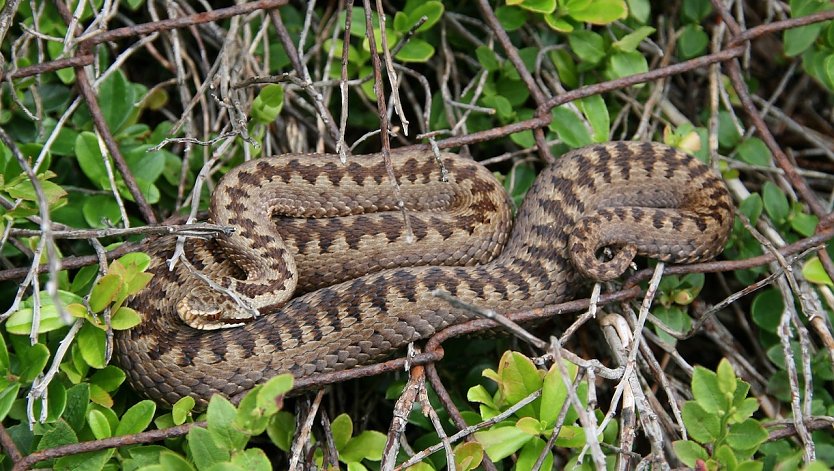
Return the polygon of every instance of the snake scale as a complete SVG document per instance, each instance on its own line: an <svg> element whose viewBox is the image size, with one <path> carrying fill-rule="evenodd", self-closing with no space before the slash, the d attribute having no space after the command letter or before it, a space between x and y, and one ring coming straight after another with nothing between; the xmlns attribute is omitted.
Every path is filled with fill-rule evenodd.
<svg viewBox="0 0 834 471"><path fill-rule="evenodd" d="M332 155L291 155L254 160L238 166L223 177L212 195L210 217L215 223L235 226L235 233L210 240L188 240L186 254L193 267L180 263L171 271L165 263L174 250L173 236L147 242L146 250L152 255L150 284L129 303L142 317L139 326L116 333L116 356L134 388L154 400L171 405L183 396L193 396L203 407L214 392L232 397L279 373L289 372L299 377L371 363L412 341L426 338L443 328L471 317L430 294L440 288L469 303L507 313L568 300L585 278L608 280L623 274L637 253L677 264L709 259L722 250L733 222L732 201L721 179L696 158L656 143L612 142L570 151L540 173L512 222L510 205L503 187L488 170L473 161L453 154L440 154L449 181L442 181L440 166L431 152L414 151L391 154L411 230L409 235L380 156L352 156L345 165ZM610 261L598 256L604 246L614 251Z"/></svg>

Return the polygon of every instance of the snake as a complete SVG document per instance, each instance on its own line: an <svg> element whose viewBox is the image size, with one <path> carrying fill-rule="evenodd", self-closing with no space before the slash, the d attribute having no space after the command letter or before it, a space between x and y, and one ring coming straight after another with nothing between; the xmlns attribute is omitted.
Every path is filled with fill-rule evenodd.
<svg viewBox="0 0 834 471"><path fill-rule="evenodd" d="M569 151L541 170L515 213L503 184L487 169L469 157L418 149L391 153L388 168L381 155L352 156L343 164L335 154L297 154L253 159L227 171L212 192L208 220L234 228L234 232L209 239L186 239L183 262L169 265L177 240L171 235L147 241L144 250L151 256L149 284L128 302L141 318L135 328L115 332L115 356L136 391L166 406L188 395L204 407L214 393L233 398L283 372L299 378L374 363L412 342L428 338L444 328L469 320L472 314L435 295L441 289L464 302L503 313L541 307L571 299L587 282L612 280L622 275L639 255L670 263L690 263L715 258L723 249L733 224L734 206L721 177L713 169L693 156L660 143L623 141L597 144ZM397 176L397 189L389 179L389 169Z"/></svg>

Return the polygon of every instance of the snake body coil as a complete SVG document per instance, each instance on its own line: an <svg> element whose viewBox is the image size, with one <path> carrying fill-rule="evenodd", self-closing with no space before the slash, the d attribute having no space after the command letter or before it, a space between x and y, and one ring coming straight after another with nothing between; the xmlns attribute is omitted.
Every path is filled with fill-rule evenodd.
<svg viewBox="0 0 834 471"><path fill-rule="evenodd" d="M505 313L553 304L572 296L581 278L610 279L621 275L636 253L679 264L711 258L721 251L733 222L731 199L720 178L698 160L666 146L651 143L613 142L572 151L541 172L519 210L510 237L510 209L504 189L489 172L475 162L450 154L441 155L450 180L442 182L440 167L429 152L409 152L392 155L410 225L411 241L379 156L358 156L341 165L335 156L295 155L256 160L237 167L223 178L212 196L212 221L237 227L234 235L211 241L188 241L186 254L194 269L181 265L169 272L165 260L173 252L174 238L167 237L147 245L153 257L151 284L130 303L143 319L133 330L116 332L116 355L134 388L160 402L171 404L187 394L203 405L214 392L232 397L279 373L290 372L299 377L367 364L412 341L427 338L444 327L469 319L468 314L431 295L431 290L442 289L467 302ZM602 246L616 249L612 260L602 262L596 255ZM208 331L228 322L241 326Z"/></svg>

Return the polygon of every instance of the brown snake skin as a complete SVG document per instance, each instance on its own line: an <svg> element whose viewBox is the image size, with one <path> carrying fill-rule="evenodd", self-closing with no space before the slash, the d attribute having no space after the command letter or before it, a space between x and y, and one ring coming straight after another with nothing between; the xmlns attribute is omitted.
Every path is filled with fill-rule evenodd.
<svg viewBox="0 0 834 471"><path fill-rule="evenodd" d="M227 310L241 310L237 304L212 289L180 263L173 272L164 263L173 250L173 237L151 241L146 248L153 255L151 284L130 303L143 319L133 330L116 332L116 356L134 388L161 403L171 404L188 394L204 405L215 392L231 397L283 371L299 377L371 363L412 341L426 338L445 327L471 318L430 293L440 288L467 302L506 313L560 302L573 295L582 278L611 279L623 273L636 253L676 264L712 258L722 250L733 222L732 201L720 178L701 162L667 146L652 143L614 142L573 150L541 172L519 210L510 236L510 209L504 190L487 169L468 159L449 154L441 155L450 180L441 183L439 166L430 152L411 152L392 155L415 240L407 243L403 223L380 156L354 156L344 165L331 155L293 155L255 160L234 169L222 179L212 197L211 215L215 223L236 225L234 236L214 241L189 240L187 254L193 266L221 287L231 288L261 314L252 320L242 311L240 327L211 330L195 330L181 320L204 329L221 326ZM609 261L597 260L599 248L613 247L616 255ZM299 295L281 304L297 282Z"/></svg>

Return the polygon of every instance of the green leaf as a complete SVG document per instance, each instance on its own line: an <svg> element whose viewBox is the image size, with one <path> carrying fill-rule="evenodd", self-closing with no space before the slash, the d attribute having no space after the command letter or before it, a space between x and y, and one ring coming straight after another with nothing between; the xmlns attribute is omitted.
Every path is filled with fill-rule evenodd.
<svg viewBox="0 0 834 471"><path fill-rule="evenodd" d="M106 78L99 87L98 98L99 105L110 130L116 132L126 124L136 108L136 91L127 80L122 72L118 70Z"/></svg>
<svg viewBox="0 0 834 471"><path fill-rule="evenodd" d="M762 140L756 137L750 137L742 142L737 148L738 154L741 160L752 165L769 166L772 160L772 154Z"/></svg>
<svg viewBox="0 0 834 471"><path fill-rule="evenodd" d="M628 12L625 0L594 0L590 2L567 2L565 5L566 12L577 21L598 25L605 25L626 17ZM571 5L581 5L581 8L571 8Z"/></svg>
<svg viewBox="0 0 834 471"><path fill-rule="evenodd" d="M152 145L144 144L130 147L123 149L123 156L135 178L139 181L151 183L156 181L164 171L166 158L165 151L149 151Z"/></svg>
<svg viewBox="0 0 834 471"><path fill-rule="evenodd" d="M404 33L410 29L413 24L410 20L409 15L402 11L398 11L394 16L393 27L396 32L400 33ZM339 45L343 47L343 42L340 42ZM329 50L329 43L325 45ZM338 57L341 58L341 56Z"/></svg>
<svg viewBox="0 0 834 471"><path fill-rule="evenodd" d="M718 115L719 121L718 133L719 143L722 148L733 148L737 146L741 138L739 130L736 126L732 116L728 111L720 111Z"/></svg>
<svg viewBox="0 0 834 471"><path fill-rule="evenodd" d="M535 145L535 140L532 131L528 130L511 134L510 137L511 141L521 148L529 148ZM521 201L518 201L517 207Z"/></svg>
<svg viewBox="0 0 834 471"><path fill-rule="evenodd" d="M78 134L75 143L75 154L82 171L91 182L103 189L104 188L101 184L107 181L107 175L97 138L94 133L86 131Z"/></svg>
<svg viewBox="0 0 834 471"><path fill-rule="evenodd" d="M669 307L659 306L655 307L652 311L655 317L667 327L671 329L675 332L683 334L691 329L692 324L691 319L687 314L686 310L674 305ZM667 333L658 326L655 330L657 334L667 343L673 345L678 341L675 337Z"/></svg>
<svg viewBox="0 0 834 471"><path fill-rule="evenodd" d="M195 468L184 458L178 454L171 451L165 451L160 453L159 458L159 463L163 470L180 471L193 471Z"/></svg>
<svg viewBox="0 0 834 471"><path fill-rule="evenodd" d="M506 121L513 117L514 111L510 102L504 96L498 95L483 96L480 101L484 105L495 109L499 118L503 121Z"/></svg>
<svg viewBox="0 0 834 471"><path fill-rule="evenodd" d="M707 411L695 401L687 401L684 405L681 412L689 436L700 443L711 443L720 435L720 422L719 417L716 413Z"/></svg>
<svg viewBox="0 0 834 471"><path fill-rule="evenodd" d="M110 425L103 413L96 409L91 409L87 415L87 422L96 439L108 438L112 436Z"/></svg>
<svg viewBox="0 0 834 471"><path fill-rule="evenodd" d="M331 428L335 446L337 450L342 450L349 441L353 433L353 426L352 421L349 415L345 413L342 413L331 422Z"/></svg>
<svg viewBox="0 0 834 471"><path fill-rule="evenodd" d="M256 448L251 448L235 455L232 459L232 464L238 466L242 469L248 471L270 471L273 469L269 460L263 450Z"/></svg>
<svg viewBox="0 0 834 471"><path fill-rule="evenodd" d="M259 392L257 398L257 406L264 410L264 415L271 415L277 412L283 407L283 396L293 388L293 376L290 374L283 374L274 377L265 383Z"/></svg>
<svg viewBox="0 0 834 471"><path fill-rule="evenodd" d="M655 32L655 28L647 26L642 26L633 31L612 44L612 47L620 51L627 52L632 52L636 51L640 43L646 38Z"/></svg>
<svg viewBox="0 0 834 471"><path fill-rule="evenodd" d="M730 446L724 444L717 447L717 448L713 453L713 459L721 464L723 468L735 470L737 465L738 459Z"/></svg>
<svg viewBox="0 0 834 471"><path fill-rule="evenodd" d="M569 35L568 39L571 51L584 62L591 64L597 64L605 55L604 40L600 35L591 31L583 30L576 30Z"/></svg>
<svg viewBox="0 0 834 471"><path fill-rule="evenodd" d="M577 105L580 110L586 117L591 125L593 133L592 140L597 143L605 142L609 140L610 123L610 119L607 107L601 95L593 95L577 101Z"/></svg>
<svg viewBox="0 0 834 471"><path fill-rule="evenodd" d="M718 385L717 377L715 373L700 366L696 366L694 369L691 383L692 387L692 392L695 400L702 409L711 414L722 413L727 412L729 404L727 400L722 393Z"/></svg>
<svg viewBox="0 0 834 471"><path fill-rule="evenodd" d="M124 295L133 295L138 293L144 289L148 284L153 277L153 273L147 273L143 272L141 273L134 273L131 278L127 281L126 288L126 293L121 293Z"/></svg>
<svg viewBox="0 0 834 471"><path fill-rule="evenodd" d="M264 123L270 123L274 121L280 113L282 109L284 101L284 87L278 84L269 84L262 89L252 103L251 110L252 117L257 121Z"/></svg>
<svg viewBox="0 0 834 471"><path fill-rule="evenodd" d="M366 430L350 440L339 453L339 459L347 463L353 461L358 462L364 459L371 461L380 461L382 456L383 449L386 442L386 436L378 431Z"/></svg>
<svg viewBox="0 0 834 471"><path fill-rule="evenodd" d="M677 42L677 52L681 59L690 59L705 54L709 41L709 36L705 33L700 25L694 24L685 26L679 35Z"/></svg>
<svg viewBox="0 0 834 471"><path fill-rule="evenodd" d="M510 116L519 114L528 110L527 108L518 109L523 106L529 97L529 91L522 84L521 80L513 80L506 77L502 77L496 82L495 86L497 95L503 96L512 107Z"/></svg>
<svg viewBox="0 0 834 471"><path fill-rule="evenodd" d="M63 420L59 420L49 429L45 432L38 443L37 450L43 450L60 446L72 444L79 442L77 436L70 426Z"/></svg>
<svg viewBox="0 0 834 471"><path fill-rule="evenodd" d="M559 368L554 364L548 371L543 379L541 403L540 408L539 419L549 428L554 426L560 412L567 398L567 388ZM563 363L569 374L568 383L572 382L576 375L578 370L577 366L571 363L563 362Z"/></svg>
<svg viewBox="0 0 834 471"><path fill-rule="evenodd" d="M285 452L289 451L295 430L295 417L291 414L285 411L281 411L270 418L269 424L267 428L267 433L273 443L280 449Z"/></svg>
<svg viewBox="0 0 834 471"><path fill-rule="evenodd" d="M48 386L48 391L47 412L45 422L48 423L55 422L62 415L66 405L66 389L60 381L52 381ZM40 416L43 403L43 401L36 401L34 404L34 416Z"/></svg>
<svg viewBox="0 0 834 471"><path fill-rule="evenodd" d="M29 335L31 331L34 312L33 308L27 307L14 312L7 320L5 326L8 333L18 335ZM42 304L40 311L40 321L38 327L38 334L49 332L68 326L58 311L57 307L53 304Z"/></svg>
<svg viewBox="0 0 834 471"><path fill-rule="evenodd" d="M124 382L126 375L121 369L115 366L109 365L98 371L90 378L90 382L99 386L107 392L112 392L117 390L120 385Z"/></svg>
<svg viewBox="0 0 834 471"><path fill-rule="evenodd" d="M4 337L0 334L0 375L4 374L7 372L10 365L10 361L8 349ZM8 318L7 321L8 324Z"/></svg>
<svg viewBox="0 0 834 471"><path fill-rule="evenodd" d="M235 425L239 430L252 436L258 435L264 432L268 425L270 416L265 414L264 409L257 406L258 397L264 385L258 385L244 395L237 408L237 415L235 421Z"/></svg>
<svg viewBox="0 0 834 471"><path fill-rule="evenodd" d="M691 468L694 468L698 460L707 460L709 457L705 449L698 444L690 440L679 440L674 442L673 443L673 447L679 459L686 465Z"/></svg>
<svg viewBox="0 0 834 471"><path fill-rule="evenodd" d="M548 54L555 67L562 82L569 88L575 88L579 83L579 79L577 67L571 55L565 49L559 49L548 52Z"/></svg>
<svg viewBox="0 0 834 471"><path fill-rule="evenodd" d="M114 404L114 402L111 395L107 392L97 385L91 383L90 388L90 401L96 404L98 404L106 408L111 408Z"/></svg>
<svg viewBox="0 0 834 471"><path fill-rule="evenodd" d="M755 398L746 398L742 400L740 404L736 405L736 409L732 417L733 421L740 422L748 418L759 409L759 401Z"/></svg>
<svg viewBox="0 0 834 471"><path fill-rule="evenodd" d="M66 456L62 457L55 461L54 469L59 470L88 471L96 471L104 469L105 465L115 453L115 449L102 450Z"/></svg>
<svg viewBox="0 0 834 471"><path fill-rule="evenodd" d="M173 421L175 425L182 425L190 415L195 405L195 401L193 397L189 396L185 396L178 400L173 406L172 413Z"/></svg>
<svg viewBox="0 0 834 471"><path fill-rule="evenodd" d="M804 212L800 203L794 202L791 209L791 212L788 218L792 229L804 237L811 237L816 231L817 224L819 223L819 219L815 216Z"/></svg>
<svg viewBox="0 0 834 471"><path fill-rule="evenodd" d="M4 420L12 407L19 391L21 384L17 382L14 382L7 385L0 393L0 421Z"/></svg>
<svg viewBox="0 0 834 471"><path fill-rule="evenodd" d="M814 461L802 468L802 471L830 471L830 467L822 461ZM738 469L735 471L759 471L763 468L763 463L755 462L757 463L752 464L759 466L754 468L755 467L746 468L743 470ZM742 464L752 463L751 462L747 462Z"/></svg>
<svg viewBox="0 0 834 471"><path fill-rule="evenodd" d="M557 447L570 448L581 448L585 446L586 442L586 436L582 427L573 425L565 425L560 429L559 434L555 442Z"/></svg>
<svg viewBox="0 0 834 471"><path fill-rule="evenodd" d="M809 259L803 264L802 273L805 278L812 283L823 284L834 287L834 284L822 265L821 261L817 256Z"/></svg>
<svg viewBox="0 0 834 471"><path fill-rule="evenodd" d="M515 207L519 207L525 195L535 180L536 176L536 170L530 165L526 164L514 165L504 182L504 187L510 195ZM532 141L532 132L526 131L529 133Z"/></svg>
<svg viewBox="0 0 834 471"><path fill-rule="evenodd" d="M206 471L249 471L241 467L230 462L226 462L224 463L219 463L211 467ZM160 471L165 471L164 469Z"/></svg>
<svg viewBox="0 0 834 471"><path fill-rule="evenodd" d="M136 178L136 184L142 195L146 199L148 203L153 204L158 202L160 198L160 190L152 183L140 178ZM125 200L133 202L135 201L126 184L120 178L117 182L116 186L120 194Z"/></svg>
<svg viewBox="0 0 834 471"><path fill-rule="evenodd" d="M218 463L227 462L230 458L230 454L228 450L219 446L213 439L208 430L200 427L194 427L189 430L187 437L189 455L199 470L207 469L213 465Z"/></svg>
<svg viewBox="0 0 834 471"><path fill-rule="evenodd" d="M513 454L533 438L532 436L514 426L505 426L477 432L474 435L476 439L483 447L490 459L494 462L499 461Z"/></svg>
<svg viewBox="0 0 834 471"><path fill-rule="evenodd" d="M154 418L153 423L156 428L161 430L175 426L172 413L169 412L158 416Z"/></svg>
<svg viewBox="0 0 834 471"><path fill-rule="evenodd" d="M646 72L648 71L648 64L645 56L638 52L620 52L612 55L609 60L609 64L608 73L611 78L619 78ZM642 84L634 86L639 88Z"/></svg>
<svg viewBox="0 0 834 471"><path fill-rule="evenodd" d="M213 395L210 400L207 412L208 430L215 441L219 446L229 451L242 450L248 441L249 435L237 429L234 424L237 414L235 407L229 401L223 397L218 395Z"/></svg>
<svg viewBox="0 0 834 471"><path fill-rule="evenodd" d="M131 308L122 305L111 318L111 327L115 330L127 330L137 325L141 322L141 318L137 312Z"/></svg>
<svg viewBox="0 0 834 471"><path fill-rule="evenodd" d="M427 461L421 461L409 467L407 471L435 471L435 467L427 463ZM348 471L367 471L367 468L362 467L362 468L355 469L351 468L352 465L357 464L361 467L363 465L356 463L348 463Z"/></svg>
<svg viewBox="0 0 834 471"><path fill-rule="evenodd" d="M284 87L278 84L268 84L260 90L258 95L261 99L264 105L271 107L279 107L283 105L284 99Z"/></svg>
<svg viewBox="0 0 834 471"><path fill-rule="evenodd" d="M87 409L90 395L88 383L81 383L73 386L67 390L67 395L66 406L63 415L64 420L77 432L81 431L85 424Z"/></svg>
<svg viewBox="0 0 834 471"><path fill-rule="evenodd" d="M543 433L544 430L540 421L532 417L523 417L517 421L515 425L517 428L532 436L537 436Z"/></svg>
<svg viewBox="0 0 834 471"><path fill-rule="evenodd" d="M575 112L566 105L562 105L552 110L552 120L549 127L551 131L555 132L563 142L572 148L576 148L583 147L592 143L592 139L584 122Z"/></svg>
<svg viewBox="0 0 834 471"><path fill-rule="evenodd" d="M817 38L824 25L823 23L816 23L805 26L796 28L791 28L784 31L783 35L784 53L790 57L799 55L811 46ZM827 10L831 8L830 3L817 0L791 0L790 4L791 18L797 18L805 16L821 11Z"/></svg>
<svg viewBox="0 0 834 471"><path fill-rule="evenodd" d="M477 385L470 388L467 393L467 400L471 402L476 402L484 404L494 409L498 409L498 406L494 402L490 393L486 389L483 385Z"/></svg>
<svg viewBox="0 0 834 471"><path fill-rule="evenodd" d="M117 260L127 271L136 273L145 271L150 266L151 258L147 253L141 252L132 252L122 256Z"/></svg>
<svg viewBox="0 0 834 471"><path fill-rule="evenodd" d="M465 442L457 445L454 449L455 466L457 470L464 471L469 471L478 467L483 459L484 451L481 445L476 442Z"/></svg>
<svg viewBox="0 0 834 471"><path fill-rule="evenodd" d="M743 201L739 207L739 211L747 217L754 226L757 222L763 209L763 203L761 197L758 193L753 193Z"/></svg>
<svg viewBox="0 0 834 471"><path fill-rule="evenodd" d="M573 22L568 21L567 17L561 16L558 11L551 14L544 15L545 23L552 29L559 32L564 33L572 33L575 29Z"/></svg>
<svg viewBox="0 0 834 471"><path fill-rule="evenodd" d="M495 14L504 29L508 32L510 32L520 28L526 23L527 17L524 11L518 8L507 6L500 6L495 9Z"/></svg>
<svg viewBox="0 0 834 471"><path fill-rule="evenodd" d="M434 47L428 42L418 38L412 38L409 42L405 44L397 54L396 58L404 62L415 62L420 63L428 61L435 53Z"/></svg>
<svg viewBox="0 0 834 471"><path fill-rule="evenodd" d="M522 448L518 456L518 460L514 469L518 471L523 471L532 470L534 465L543 451L546 443L541 438L534 438L525 444ZM548 470L554 469L553 464L554 457L552 452L548 452L545 456L541 469ZM573 469L583 469L580 467Z"/></svg>
<svg viewBox="0 0 834 471"><path fill-rule="evenodd" d="M22 369L19 375L19 380L24 383L32 382L44 369L48 361L50 354L49 350L46 345L38 343L31 346L22 352L18 352Z"/></svg>
<svg viewBox="0 0 834 471"><path fill-rule="evenodd" d="M425 16L427 20L421 27L417 29L417 32L423 32L428 30L434 26L441 18L444 12L444 6L442 2L434 0L429 0L418 4L418 6L407 13L411 23L406 30L410 28L414 23L415 25L421 17Z"/></svg>
<svg viewBox="0 0 834 471"><path fill-rule="evenodd" d="M85 323L79 331L77 338L77 344L80 350L81 355L85 362L90 366L100 369L104 368L106 365L104 361L105 357L105 332L89 323Z"/></svg>
<svg viewBox="0 0 834 471"><path fill-rule="evenodd" d="M785 304L779 291L774 289L768 289L756 295L750 307L751 314L756 325L768 332L776 333L779 327L779 323L785 308Z"/></svg>
<svg viewBox="0 0 834 471"><path fill-rule="evenodd" d="M90 227L97 228L101 228L110 227L120 222L122 218L118 203L114 200L112 196L98 195L93 195L85 198L82 208L82 212L85 221Z"/></svg>
<svg viewBox="0 0 834 471"><path fill-rule="evenodd" d="M499 388L508 405L514 405L542 387L543 380L538 370L531 360L519 352L507 351L502 357L499 363L498 373L501 379ZM517 412L517 416L534 416L534 411L528 405Z"/></svg>
<svg viewBox="0 0 834 471"><path fill-rule="evenodd" d="M522 8L531 11L538 13L543 13L548 14L552 12L556 9L556 0L525 0L521 1L506 2L509 5L516 4Z"/></svg>
<svg viewBox="0 0 834 471"><path fill-rule="evenodd" d="M767 181L763 184L762 192L764 208L768 215L775 223L780 224L785 222L789 213L789 204L786 196L774 183Z"/></svg>
<svg viewBox="0 0 834 471"><path fill-rule="evenodd" d="M834 81L832 81L832 62L831 55L826 51L820 50L816 48L811 48L802 53L802 64L805 71L810 75L818 80L824 86L830 90L834 89Z"/></svg>
<svg viewBox="0 0 834 471"><path fill-rule="evenodd" d="M820 78L826 87L828 87L830 91L834 86L834 54L826 55L822 62L822 69L823 73Z"/></svg>
<svg viewBox="0 0 834 471"><path fill-rule="evenodd" d="M91 266L82 267L78 272L73 279L70 287L70 291L76 294L84 294L88 293L91 284L95 278L98 272L98 265L89 265Z"/></svg>
<svg viewBox="0 0 834 471"><path fill-rule="evenodd" d="M123 287L123 279L117 274L110 273L100 278L94 286L90 294L89 303L90 309L95 313L100 313L109 305L110 305L119 294Z"/></svg>
<svg viewBox="0 0 834 471"><path fill-rule="evenodd" d="M749 451L757 449L759 445L765 442L768 437L768 432L756 419L748 419L743 422L731 425L727 437L727 443L734 449L738 451Z"/></svg>
<svg viewBox="0 0 834 471"><path fill-rule="evenodd" d="M116 430L114 436L120 436L138 433L143 431L148 427L152 420L156 409L156 404L150 400L144 400L135 404L124 413Z"/></svg>
<svg viewBox="0 0 834 471"><path fill-rule="evenodd" d="M651 6L649 0L627 0L627 3L630 16L642 24L646 23L649 19L651 11Z"/></svg>
<svg viewBox="0 0 834 471"><path fill-rule="evenodd" d="M725 395L732 395L735 393L737 380L735 373L732 366L726 358L723 358L720 362L716 371L716 375L719 388Z"/></svg>
<svg viewBox="0 0 834 471"><path fill-rule="evenodd" d="M689 22L694 23L699 23L707 17L712 11L712 7L709 0L684 0L681 13L683 18Z"/></svg>
<svg viewBox="0 0 834 471"><path fill-rule="evenodd" d="M33 185L31 181L27 179L20 182L12 186L5 187L5 191L13 198L18 198L29 201L37 202L38 198ZM38 182L43 192L48 206L52 207L63 198L67 195L66 191L58 185L48 180L39 180Z"/></svg>
<svg viewBox="0 0 834 471"><path fill-rule="evenodd" d="M493 49L483 45L478 47L475 51L475 53L479 63L483 66L485 70L490 71L494 71L499 69L501 65Z"/></svg>

